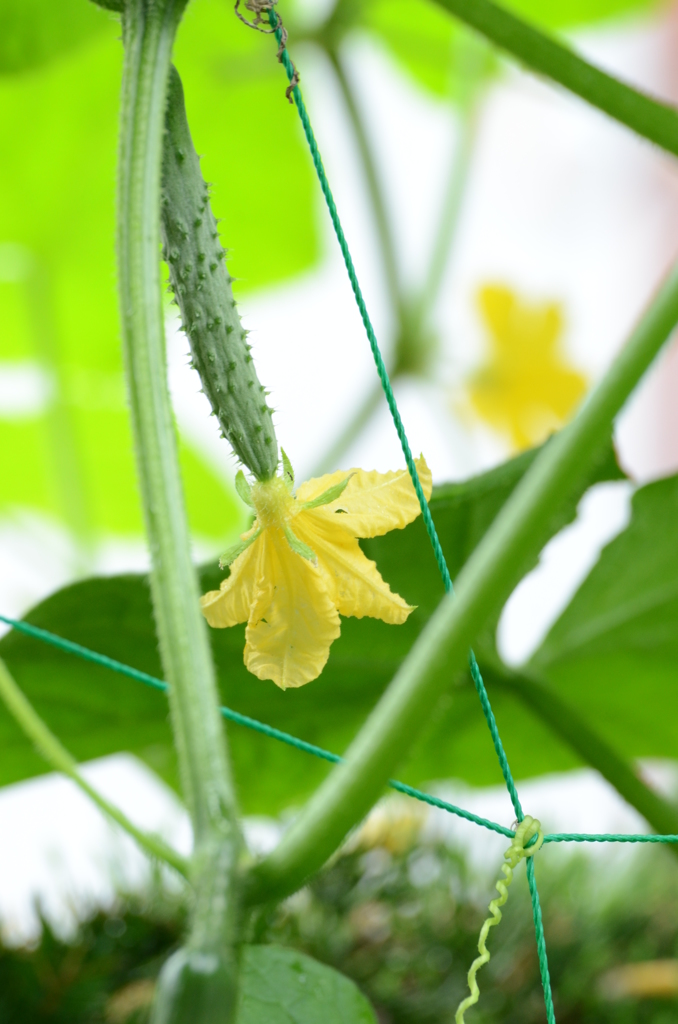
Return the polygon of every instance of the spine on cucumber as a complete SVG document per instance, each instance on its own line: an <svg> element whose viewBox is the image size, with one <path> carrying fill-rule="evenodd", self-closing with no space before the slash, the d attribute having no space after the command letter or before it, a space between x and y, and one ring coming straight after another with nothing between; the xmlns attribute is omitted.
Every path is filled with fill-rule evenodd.
<svg viewBox="0 0 678 1024"><path fill-rule="evenodd" d="M193 362L222 431L238 457L259 481L275 476L278 465L278 446L265 391L259 380L234 299L224 250L220 244L216 221L211 211L208 187L203 179L187 122L182 85L176 68L171 68L163 159L163 185L161 226L164 258L168 262L171 286L180 310L184 329L189 339Z"/></svg>

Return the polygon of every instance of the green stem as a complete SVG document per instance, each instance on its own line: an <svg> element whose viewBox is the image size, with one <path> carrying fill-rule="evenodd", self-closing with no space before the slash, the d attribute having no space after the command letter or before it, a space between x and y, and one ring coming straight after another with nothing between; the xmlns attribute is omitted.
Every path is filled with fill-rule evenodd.
<svg viewBox="0 0 678 1024"><path fill-rule="evenodd" d="M357 145L374 217L386 282L393 310L396 314L400 332L405 328L405 306L397 261L397 247L389 216L386 208L375 159L370 143L366 126L351 84L345 72L341 58L336 50L327 49L326 52L336 77Z"/></svg>
<svg viewBox="0 0 678 1024"><path fill-rule="evenodd" d="M207 629L199 608L199 589L191 558L189 534L177 457L177 447L167 383L160 270L160 180L167 86L173 40L186 0L128 0L123 17L124 57L118 199L118 250L123 344L142 501L152 560L151 588L162 663L169 686L170 709L183 788L193 824L194 846L191 869L195 899L187 948L214 961L234 946L237 914L233 892L233 880L241 845Z"/></svg>
<svg viewBox="0 0 678 1024"><path fill-rule="evenodd" d="M252 869L247 899L257 900L291 893L321 866L380 795L387 780L412 747L444 689L462 665L472 643L493 613L501 606L547 540L548 523L563 502L581 493L589 466L609 437L612 421L678 322L678 264L673 270L603 380L590 395L575 420L545 446L461 571L455 595L447 594L425 627L390 685L347 752L345 762L336 768L313 796L270 856Z"/></svg>
<svg viewBox="0 0 678 1024"><path fill-rule="evenodd" d="M79 774L77 763L45 724L14 681L4 662L0 658L0 696L10 712L47 762L55 769L68 777L92 800L101 811L131 836L144 851L152 857L170 865L183 875L187 877L188 869L186 860L160 838L146 833L139 829L116 807L107 800Z"/></svg>
<svg viewBox="0 0 678 1024"><path fill-rule="evenodd" d="M440 6L498 46L515 57L533 71L558 83L645 138L678 156L678 113L674 108L655 100L623 83L581 58L568 48L489 0L435 0Z"/></svg>
<svg viewBox="0 0 678 1024"><path fill-rule="evenodd" d="M600 736L593 730L585 719L549 686L523 671L513 672L504 665L491 667L483 663L481 669L485 682L508 691L522 701L539 719L545 723L592 767L613 785L619 794L644 817L658 834L678 834L678 808L649 788L639 777L630 765Z"/></svg>

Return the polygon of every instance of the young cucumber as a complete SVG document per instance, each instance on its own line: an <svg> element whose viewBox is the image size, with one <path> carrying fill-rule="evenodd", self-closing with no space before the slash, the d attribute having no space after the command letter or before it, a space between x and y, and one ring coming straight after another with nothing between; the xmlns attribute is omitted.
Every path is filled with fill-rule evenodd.
<svg viewBox="0 0 678 1024"><path fill-rule="evenodd" d="M259 381L232 293L231 280L209 200L208 187L203 179L187 121L181 79L173 67L170 74L163 163L163 184L161 226L164 257L168 263L171 284L190 343L193 362L223 433L239 458L257 479L264 481L274 476L278 466L278 446L265 391Z"/></svg>

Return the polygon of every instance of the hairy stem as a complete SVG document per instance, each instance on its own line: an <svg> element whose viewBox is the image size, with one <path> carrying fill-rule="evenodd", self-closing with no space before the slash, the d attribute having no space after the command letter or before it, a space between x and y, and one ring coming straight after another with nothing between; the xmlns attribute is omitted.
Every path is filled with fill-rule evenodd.
<svg viewBox="0 0 678 1024"><path fill-rule="evenodd" d="M135 826L116 806L112 804L84 779L78 770L77 762L52 733L16 684L4 663L0 658L0 696L8 709L27 736L35 745L39 752L54 769L70 778L96 805L102 812L131 836L144 851L152 857L171 866L185 877L189 871L186 860L159 837L146 833Z"/></svg>
<svg viewBox="0 0 678 1024"><path fill-rule="evenodd" d="M678 156L678 113L674 108L655 100L607 74L583 59L566 46L556 41L513 14L489 0L435 0L440 6L527 66L531 70L558 83L645 138Z"/></svg>
<svg viewBox="0 0 678 1024"><path fill-rule="evenodd" d="M523 670L513 672L505 666L488 666L484 662L481 668L485 682L508 691L516 697L573 749L580 755L584 762L594 768L613 785L619 794L644 817L658 834L678 834L678 808L648 787L635 772L632 766L592 729L587 721L552 688ZM678 855L678 850L672 847L674 854Z"/></svg>
<svg viewBox="0 0 678 1024"><path fill-rule="evenodd" d="M161 162L167 89L172 43L186 0L128 0L123 17L125 56L123 77L118 200L118 256L124 355L142 501L152 560L151 589L162 662L169 688L169 702L183 788L193 824L194 848L190 873L196 894L187 947L201 956L217 959L235 943L236 913L232 883L241 844L206 625L200 612L197 578L191 561L190 540L177 457L177 447L167 382L160 270L160 234Z"/></svg>
<svg viewBox="0 0 678 1024"><path fill-rule="evenodd" d="M379 796L387 780L414 744L438 697L462 665L472 643L491 615L503 604L525 570L547 540L547 525L563 502L579 495L585 484L588 467L606 441L613 420L678 322L678 264L673 270L603 380L590 395L575 420L547 445L528 471L461 572L455 595L447 594L420 635L390 685L347 752L345 762L336 768L312 797L272 854L252 869L248 898L256 900L289 894L320 867Z"/></svg>

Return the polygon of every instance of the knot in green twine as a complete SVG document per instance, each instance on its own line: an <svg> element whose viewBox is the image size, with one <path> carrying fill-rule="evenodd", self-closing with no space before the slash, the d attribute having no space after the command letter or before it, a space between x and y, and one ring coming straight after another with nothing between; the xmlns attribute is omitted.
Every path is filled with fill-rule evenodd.
<svg viewBox="0 0 678 1024"><path fill-rule="evenodd" d="M496 888L500 895L491 901L488 908L491 915L484 921L481 929L478 944L479 955L473 962L469 970L467 978L470 994L460 1003L455 1015L455 1024L464 1024L464 1015L467 1009L478 1002L480 993L476 978L478 970L491 959L486 943L490 928L498 924L502 917L501 908L508 900L508 888L512 881L514 870L522 860L533 856L541 847L544 841L544 836L539 820L527 815L518 824L510 846L504 853L505 863L501 865L503 876L496 883Z"/></svg>

